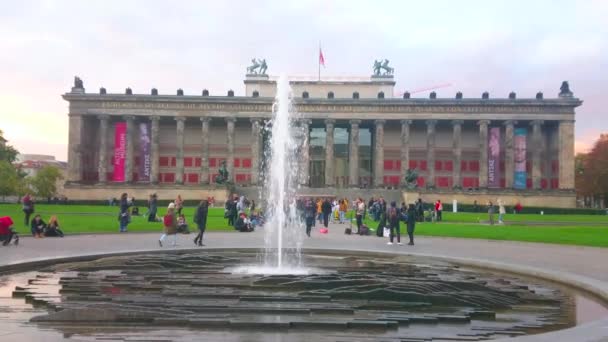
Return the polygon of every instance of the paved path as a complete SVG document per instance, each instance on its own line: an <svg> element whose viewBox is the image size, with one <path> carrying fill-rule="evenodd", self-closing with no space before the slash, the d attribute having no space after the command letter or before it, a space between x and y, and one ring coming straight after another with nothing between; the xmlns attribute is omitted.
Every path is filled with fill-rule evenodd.
<svg viewBox="0 0 608 342"><path fill-rule="evenodd" d="M608 296L608 249L601 248L468 239L418 237L415 246L386 245L387 239L374 236L363 237L356 235L347 236L342 233L347 225L334 224L330 228L330 233L326 235L319 234L315 229L312 237L304 240L304 248L363 250L378 252L406 253L447 257L483 266L489 263L510 269L547 276L559 281L574 282L598 290ZM35 239L23 236L19 247L0 247L0 266L28 261L88 254L159 250L158 241L159 234L146 233L138 234L126 234L87 235L69 236L62 239L58 238ZM260 230L252 233L212 232L206 234L205 242L206 246L199 248L263 247L263 232ZM584 334L587 341L604 341L601 336L608 337L608 319L595 322ZM178 247L162 247L166 250L174 249L195 248L192 240L194 235L178 235ZM597 332L597 335L589 334L590 329ZM564 341L564 336L553 336Z"/></svg>

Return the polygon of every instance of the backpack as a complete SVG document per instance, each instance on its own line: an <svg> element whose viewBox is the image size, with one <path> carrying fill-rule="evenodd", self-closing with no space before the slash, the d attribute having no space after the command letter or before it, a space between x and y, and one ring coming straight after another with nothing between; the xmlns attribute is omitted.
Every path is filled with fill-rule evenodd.
<svg viewBox="0 0 608 342"><path fill-rule="evenodd" d="M396 208L392 207L391 208L389 211L389 217L391 221L395 220L397 217L397 212Z"/></svg>
<svg viewBox="0 0 608 342"><path fill-rule="evenodd" d="M163 218L163 223L165 227L171 227L173 224L173 216L170 214L166 214Z"/></svg>

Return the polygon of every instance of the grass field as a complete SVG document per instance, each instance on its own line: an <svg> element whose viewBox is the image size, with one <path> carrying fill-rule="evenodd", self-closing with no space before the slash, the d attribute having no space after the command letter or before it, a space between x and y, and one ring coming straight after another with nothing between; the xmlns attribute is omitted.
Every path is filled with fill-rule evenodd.
<svg viewBox="0 0 608 342"><path fill-rule="evenodd" d="M603 247L608 247L608 217L596 215L563 215L507 214L504 219L510 224L490 226L478 222L487 220L487 213L453 213L447 212L443 214L444 222L438 223L418 223L416 227L416 236L431 236L520 241ZM38 204L35 212L40 214L46 222L52 214L57 215L62 228L66 234L85 233L118 233L118 207L100 206L60 205ZM17 231L23 234L29 234L29 227L25 227L20 204L0 204L0 216L9 216L13 217ZM207 229L211 231L232 231L223 216L224 208L210 208ZM128 229L132 232L161 232L163 223L149 223L144 216L133 217ZM184 212L193 231L192 219L195 207L185 207ZM526 225L525 222L544 222L555 222L555 225ZM378 224L367 217L366 224L375 229ZM165 208L161 208L158 214L162 216L165 212ZM143 214L146 208L140 208ZM406 230L402 226L402 234Z"/></svg>

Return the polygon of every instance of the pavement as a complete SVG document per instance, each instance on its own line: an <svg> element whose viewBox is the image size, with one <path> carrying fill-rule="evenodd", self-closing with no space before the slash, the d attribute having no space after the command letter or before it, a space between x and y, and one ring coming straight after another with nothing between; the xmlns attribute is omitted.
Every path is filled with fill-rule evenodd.
<svg viewBox="0 0 608 342"><path fill-rule="evenodd" d="M443 258L457 263L496 270L502 270L523 275L530 275L569 285L592 294L608 302L608 248L602 248L473 239L416 237L415 246L401 245L387 245L387 239L373 236L344 235L344 230L349 224L330 224L329 234L319 234L317 229L313 229L312 238L304 238L303 249L325 249L396 253L429 256ZM193 242L194 234L178 235L178 246L172 248L167 238L164 248L159 247L158 242L161 233L83 235L67 236L63 238L52 238L36 239L29 237L22 237L19 246L0 247L0 269L26 262L36 262L58 258L76 257L85 255L199 248L205 249L220 248L261 248L264 244L264 232L260 230L252 233L224 232L209 232L205 234L205 247L196 247ZM516 338L519 341L608 341L608 317L573 328L551 333ZM402 240L407 243L407 237L405 233Z"/></svg>

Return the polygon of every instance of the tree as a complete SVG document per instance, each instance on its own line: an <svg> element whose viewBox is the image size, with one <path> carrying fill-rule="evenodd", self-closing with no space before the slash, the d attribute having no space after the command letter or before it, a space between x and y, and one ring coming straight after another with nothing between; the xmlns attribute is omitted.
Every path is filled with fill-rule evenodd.
<svg viewBox="0 0 608 342"><path fill-rule="evenodd" d="M7 144L7 140L3 137L3 133L1 129L0 131L0 161L6 161L12 164L12 163L16 161L18 153L18 151L12 146Z"/></svg>
<svg viewBox="0 0 608 342"><path fill-rule="evenodd" d="M56 194L57 190L57 181L63 178L60 170L56 166L47 165L42 168L37 172L35 176L31 177L30 182L32 188L34 193L37 197L44 198L52 197Z"/></svg>
<svg viewBox="0 0 608 342"><path fill-rule="evenodd" d="M21 179L17 171L13 165L9 162L4 160L0 160L0 196L4 197L13 195L17 194L20 184Z"/></svg>
<svg viewBox="0 0 608 342"><path fill-rule="evenodd" d="M608 193L608 135L602 134L598 140L594 144L593 148L586 154L578 154L575 158L575 181L577 193L583 196L587 196L595 198L605 198Z"/></svg>

